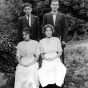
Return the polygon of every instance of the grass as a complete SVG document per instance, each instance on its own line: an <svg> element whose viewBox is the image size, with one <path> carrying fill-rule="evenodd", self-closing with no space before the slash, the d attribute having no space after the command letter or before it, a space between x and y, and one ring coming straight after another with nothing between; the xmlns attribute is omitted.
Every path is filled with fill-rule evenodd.
<svg viewBox="0 0 88 88"><path fill-rule="evenodd" d="M65 65L67 68L67 72L64 85L64 88L88 88L88 46L87 42L88 44L88 40L82 40L80 41L71 41L67 43L67 47L65 49ZM14 88L14 81L15 77L14 79L14 74L5 74L5 79L6 77L7 81L5 85L1 87L0 88Z"/></svg>
<svg viewBox="0 0 88 88"><path fill-rule="evenodd" d="M65 64L67 68L68 68L67 73L65 80L65 88L88 88L87 84L88 86L88 47L87 43L83 45L83 44L82 42L80 46L80 43L78 46L76 43L76 47L70 47L75 45L74 44L69 47L69 45L66 47L65 52Z"/></svg>

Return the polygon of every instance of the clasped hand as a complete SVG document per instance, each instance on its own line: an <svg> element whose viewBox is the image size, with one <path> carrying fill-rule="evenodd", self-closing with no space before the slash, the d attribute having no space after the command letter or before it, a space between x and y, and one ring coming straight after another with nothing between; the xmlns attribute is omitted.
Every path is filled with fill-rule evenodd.
<svg viewBox="0 0 88 88"><path fill-rule="evenodd" d="M32 65L31 63L26 64L28 65L22 64L20 64L21 66L28 67Z"/></svg>
<svg viewBox="0 0 88 88"><path fill-rule="evenodd" d="M47 61L52 61L56 58L47 58Z"/></svg>

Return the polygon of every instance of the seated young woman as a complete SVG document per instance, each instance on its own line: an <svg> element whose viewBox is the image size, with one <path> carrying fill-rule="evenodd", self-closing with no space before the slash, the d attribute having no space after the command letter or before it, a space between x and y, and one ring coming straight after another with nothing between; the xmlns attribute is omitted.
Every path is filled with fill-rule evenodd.
<svg viewBox="0 0 88 88"><path fill-rule="evenodd" d="M39 81L40 81L42 87L49 88L62 88L62 84L64 83L64 79L66 74L66 68L62 62L60 58L62 54L62 49L60 39L56 37L53 37L54 29L54 27L52 25L48 24L46 25L45 25L43 29L43 33L45 34L45 38L41 39L39 42L39 49L42 60L42 65L38 72L39 77Z"/></svg>
<svg viewBox="0 0 88 88"><path fill-rule="evenodd" d="M22 32L22 36L24 40L22 42L18 43L17 48L17 52L16 56L18 61L18 66L16 67L15 78L15 83L14 88L37 88L39 87L38 76L38 72L37 74L38 70L39 66L38 67L38 62L37 62L39 58L39 56L37 52L38 44L39 43L35 40L30 39L31 34L32 35L29 28L24 28Z"/></svg>

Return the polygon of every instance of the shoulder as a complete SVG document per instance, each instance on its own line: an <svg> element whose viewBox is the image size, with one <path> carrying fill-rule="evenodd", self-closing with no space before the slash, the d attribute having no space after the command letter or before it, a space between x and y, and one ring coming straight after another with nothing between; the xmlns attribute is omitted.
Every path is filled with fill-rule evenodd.
<svg viewBox="0 0 88 88"><path fill-rule="evenodd" d="M53 37L52 39L56 41L60 41L61 40L57 37Z"/></svg>
<svg viewBox="0 0 88 88"><path fill-rule="evenodd" d="M17 48L22 46L24 41L22 41L17 44Z"/></svg>
<svg viewBox="0 0 88 88"><path fill-rule="evenodd" d="M49 13L45 13L44 16L47 16L51 14L50 11Z"/></svg>
<svg viewBox="0 0 88 88"><path fill-rule="evenodd" d="M63 13L59 12L58 13L61 17L65 18L67 16Z"/></svg>
<svg viewBox="0 0 88 88"><path fill-rule="evenodd" d="M32 17L37 19L38 17L39 16L33 15L32 16Z"/></svg>
<svg viewBox="0 0 88 88"><path fill-rule="evenodd" d="M59 14L65 16L65 14L61 12L58 12Z"/></svg>
<svg viewBox="0 0 88 88"><path fill-rule="evenodd" d="M37 21L39 21L39 20L38 16L34 15L31 16Z"/></svg>
<svg viewBox="0 0 88 88"><path fill-rule="evenodd" d="M19 17L18 20L20 20L24 18L26 16L21 16L23 17Z"/></svg>
<svg viewBox="0 0 88 88"><path fill-rule="evenodd" d="M38 41L34 40L31 40L33 44L38 44Z"/></svg>
<svg viewBox="0 0 88 88"><path fill-rule="evenodd" d="M39 43L43 43L46 39L47 38L44 38L40 40Z"/></svg>
<svg viewBox="0 0 88 88"><path fill-rule="evenodd" d="M23 42L25 41L22 41L17 44L19 45L23 44Z"/></svg>

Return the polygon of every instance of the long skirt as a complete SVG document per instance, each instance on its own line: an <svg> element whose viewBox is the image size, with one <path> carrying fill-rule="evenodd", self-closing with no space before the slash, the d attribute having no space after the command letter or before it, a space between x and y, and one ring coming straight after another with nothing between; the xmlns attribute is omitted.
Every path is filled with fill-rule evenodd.
<svg viewBox="0 0 88 88"><path fill-rule="evenodd" d="M55 84L60 87L61 87L64 81L64 80L66 73L66 68L62 62L61 62L60 58L56 58L55 60L51 61L49 61L43 60L42 65L42 67L38 70L39 80L41 84L42 87L44 87L48 85L49 84ZM50 58L54 57L58 54L56 53L52 52L54 53L49 53L45 54L45 57Z"/></svg>
<svg viewBox="0 0 88 88"><path fill-rule="evenodd" d="M24 67L19 65L18 63L18 66L16 67L15 78L15 83L14 88L39 88L38 74L38 63L36 62L35 64L28 67ZM29 61L28 58L23 58L24 63L26 63L27 62L28 64L28 60L30 63L30 59Z"/></svg>

